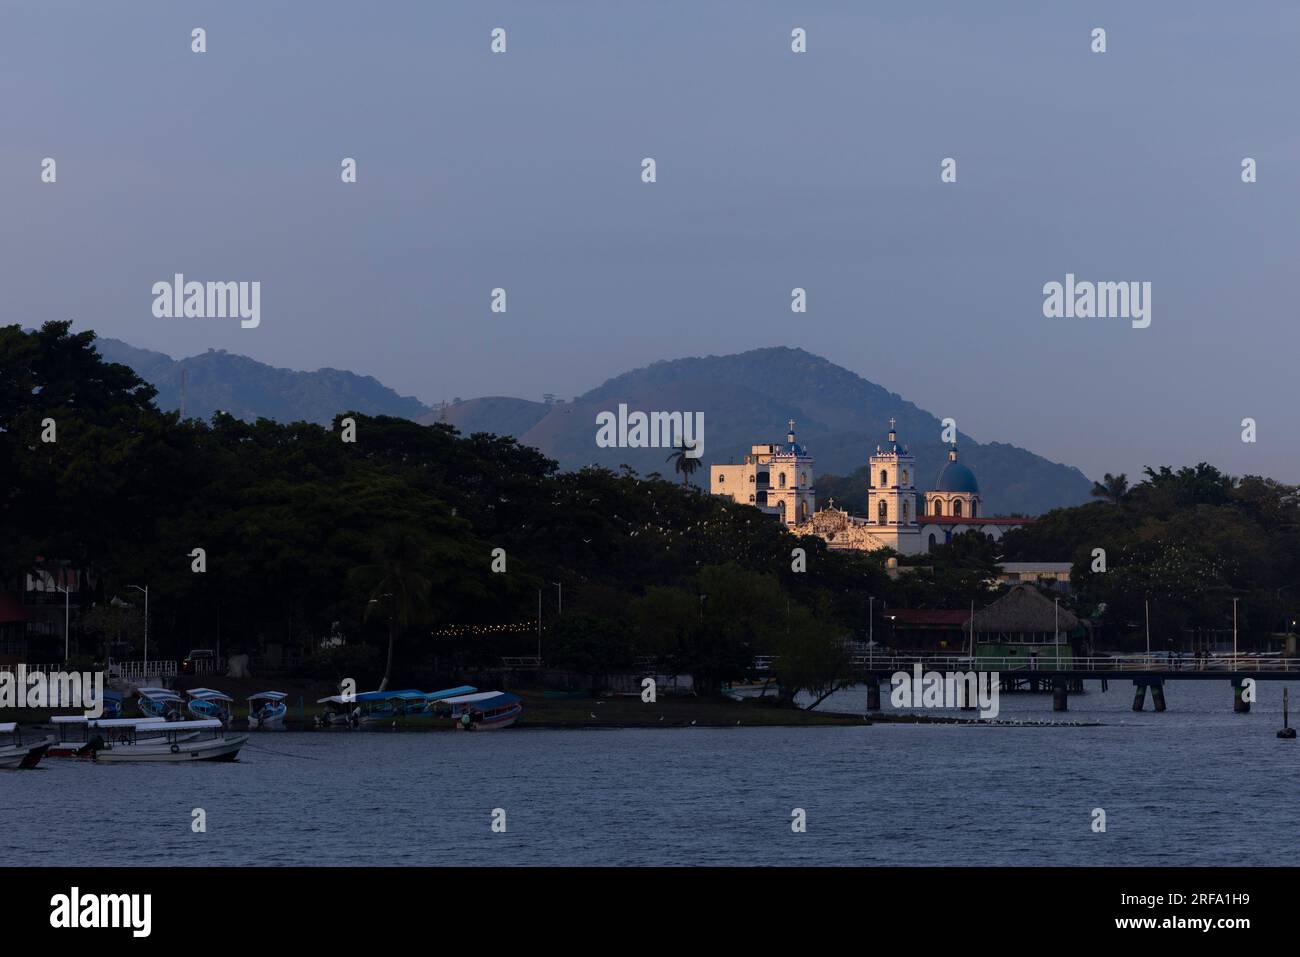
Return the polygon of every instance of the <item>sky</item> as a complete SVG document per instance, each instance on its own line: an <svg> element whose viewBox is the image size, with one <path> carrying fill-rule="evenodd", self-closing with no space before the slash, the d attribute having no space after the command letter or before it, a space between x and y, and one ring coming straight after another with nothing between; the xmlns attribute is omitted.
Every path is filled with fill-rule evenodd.
<svg viewBox="0 0 1300 957"><path fill-rule="evenodd" d="M1300 6L1294 3L768 2L764 0L449 2L231 0L102 4L9 0L0 6L0 324L60 320L179 357L217 347L292 369L348 368L431 404L457 396L579 394L624 371L661 360L787 344L825 356L985 440L1015 443L1092 475L1209 461L1228 471L1300 482L1295 267L1300 246ZM1081 280L1151 282L1151 325L1140 330L1124 319L1045 318L1043 286L1070 273ZM261 321L154 317L152 286L178 273L191 280L261 282ZM807 289L808 312L791 312L792 288ZM342 158L357 160L357 183L341 182ZM940 162L956 159L957 182L940 182ZM489 310L494 287L507 290L507 312ZM807 30L807 53L791 52L793 28ZM1256 160L1258 182L1242 183L1242 158ZM657 182L642 183L642 158L655 158ZM191 52L193 28L206 29L207 52ZM506 53L491 52L491 30L506 30ZM56 183L41 182L43 158L56 160ZM1094 27L1106 29L1106 53L1092 52ZM1256 420L1256 442L1242 442L1244 418Z"/></svg>

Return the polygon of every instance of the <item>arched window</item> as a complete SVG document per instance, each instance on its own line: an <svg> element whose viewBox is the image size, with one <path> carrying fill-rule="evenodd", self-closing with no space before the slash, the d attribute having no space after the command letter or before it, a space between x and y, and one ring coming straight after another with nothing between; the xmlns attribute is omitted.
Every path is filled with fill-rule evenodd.
<svg viewBox="0 0 1300 957"><path fill-rule="evenodd" d="M804 473L800 473L800 486L806 486L807 482L807 477L806 472L802 472Z"/></svg>
<svg viewBox="0 0 1300 957"><path fill-rule="evenodd" d="M756 479L755 475L751 474L748 479L748 480L750 484L754 484L756 480Z"/></svg>
<svg viewBox="0 0 1300 957"><path fill-rule="evenodd" d="M781 500L778 505L778 510L779 516L783 522L786 516L786 504L784 500Z"/></svg>
<svg viewBox="0 0 1300 957"><path fill-rule="evenodd" d="M755 495L750 493L749 497L749 501L752 505L755 501Z"/></svg>
<svg viewBox="0 0 1300 957"><path fill-rule="evenodd" d="M808 504L806 500L800 502L798 512L800 521L802 522L807 520L808 516Z"/></svg>
<svg viewBox="0 0 1300 957"><path fill-rule="evenodd" d="M943 516L943 507L942 500L938 499L934 499L932 504L933 508L933 516Z"/></svg>
<svg viewBox="0 0 1300 957"><path fill-rule="evenodd" d="M906 487L908 483L908 473L905 468L901 473L901 485Z"/></svg>
<svg viewBox="0 0 1300 957"><path fill-rule="evenodd" d="M973 518L977 517L978 502L976 500L972 500L971 505L971 517Z"/></svg>
<svg viewBox="0 0 1300 957"><path fill-rule="evenodd" d="M718 476L718 480L719 484L725 484L726 477L724 473Z"/></svg>
<svg viewBox="0 0 1300 957"><path fill-rule="evenodd" d="M787 483L787 478L786 473L780 471L779 475L778 482L780 488L785 488Z"/></svg>
<svg viewBox="0 0 1300 957"><path fill-rule="evenodd" d="M936 537L932 532L928 537L928 549L932 551L935 547L936 543Z"/></svg>
<svg viewBox="0 0 1300 957"><path fill-rule="evenodd" d="M887 524L887 519L888 513L887 504L884 500L880 500L878 507L878 524Z"/></svg>
<svg viewBox="0 0 1300 957"><path fill-rule="evenodd" d="M903 524L907 524L909 521L909 505L905 500L903 504L902 516L902 520Z"/></svg>
<svg viewBox="0 0 1300 957"><path fill-rule="evenodd" d="M953 502L953 517L961 517L963 513L962 510L962 499L955 499Z"/></svg>
<svg viewBox="0 0 1300 957"><path fill-rule="evenodd" d="M882 470L880 474L880 486L883 488L888 486L888 474L886 470Z"/></svg>

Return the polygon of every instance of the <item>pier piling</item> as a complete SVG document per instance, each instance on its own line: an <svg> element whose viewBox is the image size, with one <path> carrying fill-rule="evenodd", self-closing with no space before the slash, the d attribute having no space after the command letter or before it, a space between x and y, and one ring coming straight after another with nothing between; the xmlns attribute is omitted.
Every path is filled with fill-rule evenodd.
<svg viewBox="0 0 1300 957"><path fill-rule="evenodd" d="M1166 705L1163 686L1163 682L1152 684L1151 690L1153 703L1155 712L1164 712L1166 709Z"/></svg>
<svg viewBox="0 0 1300 957"><path fill-rule="evenodd" d="M1143 711L1144 707L1147 687L1143 684L1135 682L1135 692L1132 710L1137 711Z"/></svg>
<svg viewBox="0 0 1300 957"><path fill-rule="evenodd" d="M1243 696L1242 678L1233 678L1232 681L1234 700L1233 708L1235 713L1249 713L1250 709L1250 702L1245 700Z"/></svg>
<svg viewBox="0 0 1300 957"><path fill-rule="evenodd" d="M881 711L881 700L880 681L876 678L872 678L867 683L867 710L872 711Z"/></svg>
<svg viewBox="0 0 1300 957"><path fill-rule="evenodd" d="M1065 678L1055 678L1053 682L1052 695L1053 693L1053 712L1064 712L1068 710L1068 687Z"/></svg>

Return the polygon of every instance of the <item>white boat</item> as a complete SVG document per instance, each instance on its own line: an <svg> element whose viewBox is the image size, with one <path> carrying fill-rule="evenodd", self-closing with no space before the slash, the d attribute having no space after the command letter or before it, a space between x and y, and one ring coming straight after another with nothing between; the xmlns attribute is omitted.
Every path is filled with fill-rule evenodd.
<svg viewBox="0 0 1300 957"><path fill-rule="evenodd" d="M440 714L449 709L449 714L458 730L497 730L509 727L523 714L522 698L509 692L489 691L446 698L438 703Z"/></svg>
<svg viewBox="0 0 1300 957"><path fill-rule="evenodd" d="M23 742L16 722L0 723L0 768L9 769L28 769L36 766L54 741L53 736L48 736L37 742ZM2 739L8 739L7 743Z"/></svg>
<svg viewBox="0 0 1300 957"><path fill-rule="evenodd" d="M129 744L132 739L130 731L143 726L146 730L152 726L162 726L169 723L166 718L158 717L90 719L80 715L76 716L53 716L50 722L53 728L59 732L57 740L51 745L48 753L50 757L72 757L93 758L95 752L105 747L111 747L114 743Z"/></svg>
<svg viewBox="0 0 1300 957"><path fill-rule="evenodd" d="M278 691L265 691L252 695L247 699L248 709L248 721L250 729L275 729L284 727L284 719L287 712L286 693Z"/></svg>
<svg viewBox="0 0 1300 957"><path fill-rule="evenodd" d="M162 762L175 763L201 761L234 761L239 751L248 738L248 734L227 734L218 718L188 721L176 721L147 725L138 725L128 730L128 741L115 743L94 753L96 762L114 763L127 762Z"/></svg>
<svg viewBox="0 0 1300 957"><path fill-rule="evenodd" d="M360 706L356 704L355 696L335 695L317 699L317 703L325 705L325 710L315 718L315 722L318 727L326 727L357 726L360 720L361 712Z"/></svg>

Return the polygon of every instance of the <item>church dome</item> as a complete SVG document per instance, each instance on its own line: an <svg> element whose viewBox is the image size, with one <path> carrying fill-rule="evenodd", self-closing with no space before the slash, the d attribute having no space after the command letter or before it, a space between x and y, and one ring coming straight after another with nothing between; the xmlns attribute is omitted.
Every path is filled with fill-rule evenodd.
<svg viewBox="0 0 1300 957"><path fill-rule="evenodd" d="M955 460L951 460L945 464L938 477L935 490L939 492L950 493L964 493L979 494L978 484L972 471L965 465Z"/></svg>

